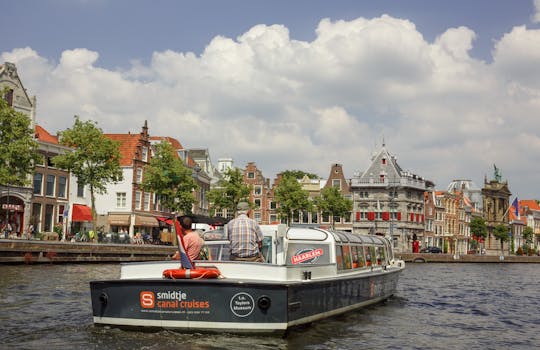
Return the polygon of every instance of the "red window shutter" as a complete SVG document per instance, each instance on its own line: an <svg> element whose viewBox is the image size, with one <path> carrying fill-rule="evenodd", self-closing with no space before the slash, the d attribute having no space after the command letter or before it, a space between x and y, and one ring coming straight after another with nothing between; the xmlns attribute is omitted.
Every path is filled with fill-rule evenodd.
<svg viewBox="0 0 540 350"><path fill-rule="evenodd" d="M356 221L360 221L360 212L356 212Z"/></svg>
<svg viewBox="0 0 540 350"><path fill-rule="evenodd" d="M389 219L389 212L383 212L382 214L382 218L384 221L388 221Z"/></svg>
<svg viewBox="0 0 540 350"><path fill-rule="evenodd" d="M397 215L397 220L400 221L401 221L401 212L398 212Z"/></svg>
<svg viewBox="0 0 540 350"><path fill-rule="evenodd" d="M422 223L425 222L425 217L423 213L421 216L421 221Z"/></svg>
<svg viewBox="0 0 540 350"><path fill-rule="evenodd" d="M375 213L373 212L368 212L368 219L369 221L373 221L375 218Z"/></svg>
<svg viewBox="0 0 540 350"><path fill-rule="evenodd" d="M410 220L408 221L414 221L414 213L410 213Z"/></svg>

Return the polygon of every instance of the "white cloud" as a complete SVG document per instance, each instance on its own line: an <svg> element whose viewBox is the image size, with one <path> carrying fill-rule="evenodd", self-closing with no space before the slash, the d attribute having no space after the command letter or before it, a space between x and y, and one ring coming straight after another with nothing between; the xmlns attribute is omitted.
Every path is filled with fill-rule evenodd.
<svg viewBox="0 0 540 350"><path fill-rule="evenodd" d="M186 147L208 147L214 161L223 156L233 157L237 166L242 167L249 161L255 161L268 178L286 169L299 169L327 176L332 163L342 163L348 176L368 166L371 153L384 137L389 150L396 155L401 166L433 181L442 189L454 178L470 178L479 183L496 162L510 182L511 191L515 186L523 194L530 190L530 197L540 197L538 184L521 182L522 174L538 173L540 153L530 151L538 148L540 93L540 31L517 26L493 45L493 64L480 61L469 56L477 34L465 27L449 28L429 43L412 22L385 15L372 19L360 18L350 21L323 19L316 29L317 38L310 42L293 40L286 27L279 25L258 25L236 38L215 37L200 56L187 52L165 51L155 52L149 65L133 60L131 69L124 72L99 68L99 53L86 49L65 50L57 63L49 62L29 47L0 54L4 61L15 62L28 90L38 96L38 122L53 133L71 126L75 114L96 120L105 132L138 132L147 119L151 135L174 136Z"/></svg>

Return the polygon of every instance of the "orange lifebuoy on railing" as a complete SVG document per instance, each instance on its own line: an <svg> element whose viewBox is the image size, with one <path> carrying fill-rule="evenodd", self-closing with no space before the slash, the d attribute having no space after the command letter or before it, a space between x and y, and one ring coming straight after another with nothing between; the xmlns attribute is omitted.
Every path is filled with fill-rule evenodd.
<svg viewBox="0 0 540 350"><path fill-rule="evenodd" d="M205 268L185 269L182 268L178 269L168 269L163 271L163 277L171 279L211 279L216 278L220 276L220 271L216 268Z"/></svg>

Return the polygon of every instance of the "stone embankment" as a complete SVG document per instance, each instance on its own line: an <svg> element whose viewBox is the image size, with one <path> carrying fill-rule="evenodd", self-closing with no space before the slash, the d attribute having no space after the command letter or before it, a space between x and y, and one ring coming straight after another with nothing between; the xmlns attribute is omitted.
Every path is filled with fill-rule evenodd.
<svg viewBox="0 0 540 350"><path fill-rule="evenodd" d="M145 261L155 261L169 259L177 249L175 246L142 244L108 244L49 241L27 240L16 239L12 240L8 239L0 239L0 263L10 263L14 264L23 263L29 264L36 263L103 263L122 262Z"/></svg>
<svg viewBox="0 0 540 350"><path fill-rule="evenodd" d="M486 255L468 254L455 256L451 254L441 254L419 253L405 253L399 254L399 253L395 255L402 258L405 262L420 263L540 263L540 256L526 256L506 255L502 256L496 255Z"/></svg>

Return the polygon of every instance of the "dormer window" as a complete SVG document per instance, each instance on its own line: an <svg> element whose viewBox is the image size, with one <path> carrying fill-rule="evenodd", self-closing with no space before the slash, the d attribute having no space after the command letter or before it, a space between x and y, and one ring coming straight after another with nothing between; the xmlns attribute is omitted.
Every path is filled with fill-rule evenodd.
<svg viewBox="0 0 540 350"><path fill-rule="evenodd" d="M386 158L382 158L382 165L386 165L386 160L387 162Z"/></svg>

